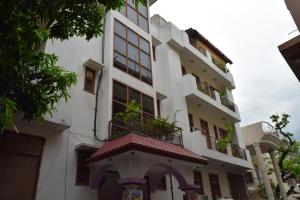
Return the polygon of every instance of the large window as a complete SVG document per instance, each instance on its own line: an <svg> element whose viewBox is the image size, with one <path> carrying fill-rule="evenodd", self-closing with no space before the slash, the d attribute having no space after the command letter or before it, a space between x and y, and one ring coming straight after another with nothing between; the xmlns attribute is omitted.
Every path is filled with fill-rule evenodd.
<svg viewBox="0 0 300 200"><path fill-rule="evenodd" d="M124 112L126 104L132 101L134 101L139 104L141 105L141 109L143 118L149 118L149 117L153 118L154 116L154 103L153 98L138 91L123 84L116 81L114 81L113 86L113 116L120 112Z"/></svg>
<svg viewBox="0 0 300 200"><path fill-rule="evenodd" d="M149 32L148 19L148 10L147 6L139 2L138 8L137 10L134 4L134 0L124 0L125 4L126 5L122 8L121 8L120 12L129 19L140 27L147 32Z"/></svg>
<svg viewBox="0 0 300 200"><path fill-rule="evenodd" d="M115 19L114 28L114 66L123 71L151 85L152 85L152 74L151 63L150 50L150 46L149 42L140 36L120 22Z"/></svg>

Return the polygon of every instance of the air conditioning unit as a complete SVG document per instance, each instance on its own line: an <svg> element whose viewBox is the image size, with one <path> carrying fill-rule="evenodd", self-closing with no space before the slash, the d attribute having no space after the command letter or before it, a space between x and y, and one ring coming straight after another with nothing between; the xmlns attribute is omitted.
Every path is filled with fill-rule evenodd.
<svg viewBox="0 0 300 200"><path fill-rule="evenodd" d="M204 195L200 195L199 198L199 200L208 200L208 196Z"/></svg>

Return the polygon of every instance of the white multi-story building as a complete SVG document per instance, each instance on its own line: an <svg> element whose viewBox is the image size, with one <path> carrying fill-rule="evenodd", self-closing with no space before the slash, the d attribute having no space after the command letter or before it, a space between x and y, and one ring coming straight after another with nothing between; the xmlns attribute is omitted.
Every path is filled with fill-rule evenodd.
<svg viewBox="0 0 300 200"><path fill-rule="evenodd" d="M0 151L5 165L0 165L0 199L75 200L85 199L94 200L134 199L134 195L143 193L143 199L149 200L164 199L174 200L199 198L208 200L225 199L245 200L249 198L244 178L245 171L250 169L252 165L249 152L245 147L239 125L240 119L238 108L234 103L232 92L235 87L232 75L225 65L232 64L231 60L199 33L195 29L181 30L158 15L149 18L149 8L155 1L149 0L146 6L142 5L136 10L131 1L128 0L127 5L119 11L110 11L106 14L104 33L101 37L87 41L83 38L73 38L67 41L47 41L46 51L59 56L59 64L68 70L78 73L78 83L71 90L71 99L66 103L62 101L53 115L43 122L29 122L17 121L16 124L21 134L17 135L8 130L3 136ZM114 117L117 113L124 112L126 105L133 100L141 105L141 112L137 120L128 122ZM220 148L219 141L224 139L228 133L226 128L234 123L232 143L225 148ZM171 120L176 112L176 127L150 119L160 116ZM161 126L149 126L149 121L155 122ZM132 194L132 198L125 197Z"/></svg>

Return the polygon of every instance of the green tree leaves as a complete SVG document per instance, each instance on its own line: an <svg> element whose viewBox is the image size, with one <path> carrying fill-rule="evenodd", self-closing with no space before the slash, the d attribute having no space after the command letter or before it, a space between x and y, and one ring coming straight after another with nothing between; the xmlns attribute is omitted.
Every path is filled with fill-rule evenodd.
<svg viewBox="0 0 300 200"><path fill-rule="evenodd" d="M26 120L42 120L48 114L52 114L61 98L66 100L70 98L69 94L69 90L76 82L76 77L75 73L69 72L57 65L58 57L52 54L48 54L44 52L46 41L50 39L55 39L66 40L74 36L84 37L88 40L94 37L100 36L103 31L103 19L106 11L112 9L119 9L124 4L123 0L21 0L0 0L0 104L1 108L0 119L0 129L12 125L14 112L18 111L23 113Z"/></svg>

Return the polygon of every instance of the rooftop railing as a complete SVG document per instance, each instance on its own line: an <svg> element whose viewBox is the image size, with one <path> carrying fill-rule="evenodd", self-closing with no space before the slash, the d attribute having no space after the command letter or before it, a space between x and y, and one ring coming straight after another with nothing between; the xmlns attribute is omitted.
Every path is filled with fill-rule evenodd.
<svg viewBox="0 0 300 200"><path fill-rule="evenodd" d="M279 133L274 126L273 127L270 123L266 122L262 122L262 128L265 133L271 134L279 138L280 137Z"/></svg>
<svg viewBox="0 0 300 200"><path fill-rule="evenodd" d="M109 132L111 140L128 134L130 133L134 133L142 135L160 140L166 142L178 145L183 146L182 135L182 129L180 128L164 122L160 120L149 117L145 118L140 114L139 115L140 117L134 119L126 120L120 117L114 117L109 123Z"/></svg>

